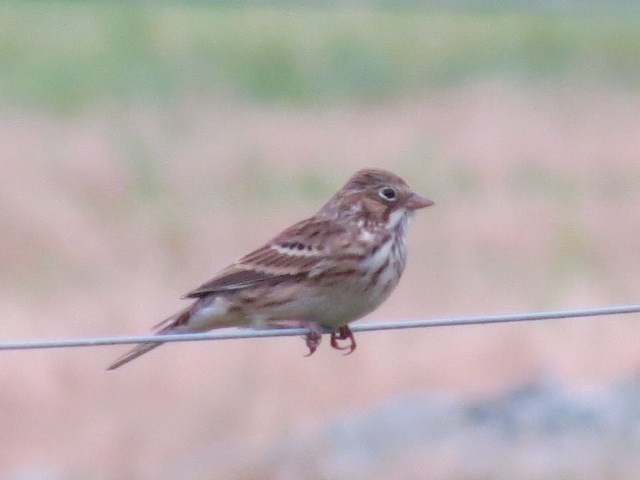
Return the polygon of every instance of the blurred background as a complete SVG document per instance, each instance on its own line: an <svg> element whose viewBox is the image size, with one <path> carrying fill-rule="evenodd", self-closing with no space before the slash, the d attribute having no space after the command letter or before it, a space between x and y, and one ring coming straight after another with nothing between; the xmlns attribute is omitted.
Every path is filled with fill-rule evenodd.
<svg viewBox="0 0 640 480"><path fill-rule="evenodd" d="M570 2L545 2L527 10L517 1L487 7L458 1L453 7L367 2L338 2L320 7L267 3L257 6L184 2L7 2L0 5L0 293L2 341L144 333L184 304L179 297L293 222L311 214L359 167L390 168L437 205L416 216L409 237L409 264L399 288L369 320L391 320L637 303L640 261L640 16L626 2L578 8ZM169 344L119 371L103 371L127 346L1 353L0 358L0 478L13 480L132 479L603 479L640 479L640 324L637 315L505 325L457 327L359 334L359 350L347 358L324 346L311 358L298 338Z"/></svg>

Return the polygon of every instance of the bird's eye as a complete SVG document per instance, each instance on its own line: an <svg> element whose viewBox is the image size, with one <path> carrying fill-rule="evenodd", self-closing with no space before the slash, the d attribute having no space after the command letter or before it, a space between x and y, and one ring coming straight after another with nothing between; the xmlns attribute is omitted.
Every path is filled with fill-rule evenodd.
<svg viewBox="0 0 640 480"><path fill-rule="evenodd" d="M379 190L379 196L385 200L388 201L395 201L397 198L397 193L395 189L391 187L387 186L383 187Z"/></svg>

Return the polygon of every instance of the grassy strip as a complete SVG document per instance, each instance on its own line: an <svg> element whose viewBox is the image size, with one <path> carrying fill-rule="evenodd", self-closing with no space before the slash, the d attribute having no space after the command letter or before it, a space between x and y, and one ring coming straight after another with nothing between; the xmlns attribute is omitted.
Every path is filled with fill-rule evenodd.
<svg viewBox="0 0 640 480"><path fill-rule="evenodd" d="M509 76L532 81L563 78L604 81L625 86L633 86L640 76L640 24L639 18L586 17L508 13L440 13L411 9L398 10L283 8L232 8L188 4L174 5L138 5L101 3L27 2L10 1L3 4L0 17L0 103L43 107L62 112L78 110L93 102L107 100L161 103L191 96L211 95L234 96L251 101L283 101L301 103L360 101L375 100L426 87L463 82L480 77Z"/></svg>

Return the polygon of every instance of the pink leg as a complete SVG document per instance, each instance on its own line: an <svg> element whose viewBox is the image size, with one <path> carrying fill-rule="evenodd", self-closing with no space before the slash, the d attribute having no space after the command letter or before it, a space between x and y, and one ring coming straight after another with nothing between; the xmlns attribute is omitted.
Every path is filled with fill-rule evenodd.
<svg viewBox="0 0 640 480"><path fill-rule="evenodd" d="M307 357L312 355L316 350L319 345L320 345L323 331L322 327L313 323L309 323L311 324L305 325L311 330L305 337L306 344L310 351L305 355Z"/></svg>
<svg viewBox="0 0 640 480"><path fill-rule="evenodd" d="M339 328L337 333L335 330L331 332L331 346L336 349L341 350L350 350L344 354L349 355L355 350L357 346L353 333L347 325L346 325ZM350 345L346 346L341 346L338 344L338 340L345 340L350 339Z"/></svg>
<svg viewBox="0 0 640 480"><path fill-rule="evenodd" d="M299 328L304 328L306 327L310 329L309 333L305 335L305 342L310 351L305 356L309 356L313 354L321 343L322 333L324 333L323 328L316 324L312 323L306 323L299 320L275 320L269 322L269 327L276 329Z"/></svg>

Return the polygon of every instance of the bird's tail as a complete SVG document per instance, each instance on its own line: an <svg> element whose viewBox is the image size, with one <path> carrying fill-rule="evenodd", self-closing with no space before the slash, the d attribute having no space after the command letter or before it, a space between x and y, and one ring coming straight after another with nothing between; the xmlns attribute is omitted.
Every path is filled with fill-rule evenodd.
<svg viewBox="0 0 640 480"><path fill-rule="evenodd" d="M148 343L140 344L135 347L130 351L118 359L109 366L106 370L114 370L133 360L142 355L158 347L164 343L162 342L155 343Z"/></svg>
<svg viewBox="0 0 640 480"><path fill-rule="evenodd" d="M169 334L180 333L186 333L179 327L184 327L190 316L190 308L188 308L168 318L155 327L160 329L157 331L156 335L160 336ZM114 370L163 344L165 342L160 341L152 343L145 343L137 345L131 350L119 358L110 365L106 370Z"/></svg>

